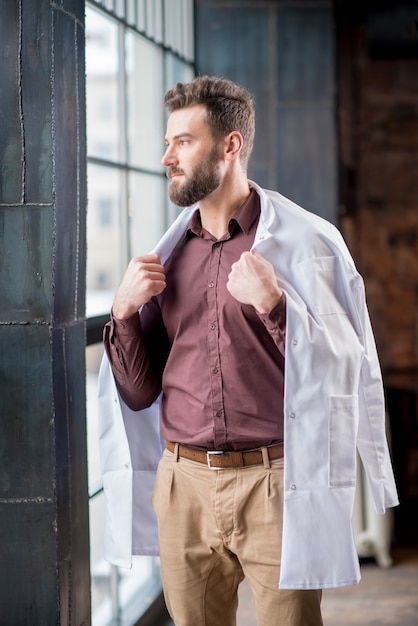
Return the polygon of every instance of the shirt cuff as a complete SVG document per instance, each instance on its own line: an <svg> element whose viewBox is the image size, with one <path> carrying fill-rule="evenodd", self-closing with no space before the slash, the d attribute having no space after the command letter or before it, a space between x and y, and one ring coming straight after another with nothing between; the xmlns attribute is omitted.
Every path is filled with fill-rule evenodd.
<svg viewBox="0 0 418 626"><path fill-rule="evenodd" d="M132 337L136 336L140 333L141 329L140 318L138 313L136 313L130 317L125 319L119 319L114 317L111 311L111 321L110 323L113 328L113 334L120 337Z"/></svg>
<svg viewBox="0 0 418 626"><path fill-rule="evenodd" d="M273 309L269 312L265 314L258 313L261 320L263 321L267 328L277 328L277 326L284 328L286 320L286 297L284 291L279 301Z"/></svg>

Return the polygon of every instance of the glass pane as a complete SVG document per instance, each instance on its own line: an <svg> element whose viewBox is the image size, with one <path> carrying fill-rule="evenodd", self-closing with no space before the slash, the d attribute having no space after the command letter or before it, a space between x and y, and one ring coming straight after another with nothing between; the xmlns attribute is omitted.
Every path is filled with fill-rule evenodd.
<svg viewBox="0 0 418 626"><path fill-rule="evenodd" d="M183 52L186 59L190 61L194 61L194 13L193 8L194 4L194 0L184 0L186 3L186 11L184 29L185 27L185 35L184 48Z"/></svg>
<svg viewBox="0 0 418 626"><path fill-rule="evenodd" d="M92 624L95 626L102 626L110 624L114 611L112 604L112 575L115 569L107 562L103 559L104 523L104 494L102 493L90 500L89 507L90 531L90 548L91 582Z"/></svg>
<svg viewBox="0 0 418 626"><path fill-rule="evenodd" d="M155 31L154 38L157 43L161 43L163 39L163 25L162 4L162 0L155 0Z"/></svg>
<svg viewBox="0 0 418 626"><path fill-rule="evenodd" d="M114 11L117 16L123 19L126 18L125 11L126 9L125 4L125 0L114 0Z"/></svg>
<svg viewBox="0 0 418 626"><path fill-rule="evenodd" d="M162 156L163 142L163 100L162 77L162 51L140 35L129 32L126 36L126 43L127 57L126 61L127 83L128 154L129 163L134 166L158 171L162 169L160 162Z"/></svg>
<svg viewBox="0 0 418 626"><path fill-rule="evenodd" d="M125 619L123 623L130 624L134 624L137 618L145 612L160 593L162 588L159 561L159 559L146 556L137 556L133 558L133 564L130 570L123 568L118 568L119 595L121 611Z"/></svg>
<svg viewBox="0 0 418 626"><path fill-rule="evenodd" d="M194 73L192 68L172 54L168 53L166 56L166 91L172 87L178 82L190 82L194 77Z"/></svg>
<svg viewBox="0 0 418 626"><path fill-rule="evenodd" d="M145 6L146 0L136 0L137 10L137 29L141 31L142 32L144 32L146 28L145 23L146 22L145 17Z"/></svg>
<svg viewBox="0 0 418 626"><path fill-rule="evenodd" d="M162 235L165 227L165 177L156 176L143 174L131 173L129 182L130 186L130 221L131 255L134 256L146 254L154 247Z"/></svg>
<svg viewBox="0 0 418 626"><path fill-rule="evenodd" d="M90 493L97 490L101 484L101 474L98 441L98 404L97 400L98 390L98 374L104 349L102 343L88 346L86 349L86 385L87 407L87 437L88 459L88 484Z"/></svg>
<svg viewBox="0 0 418 626"><path fill-rule="evenodd" d="M165 18L164 23L164 42L167 47L173 48L173 3L169 0L164 0L164 14Z"/></svg>
<svg viewBox="0 0 418 626"><path fill-rule="evenodd" d="M88 243L87 248L87 317L109 312L114 292L119 282L126 265L126 253L122 247L123 217L120 206L124 206L122 190L122 173L115 169L97 165L89 164L88 169L89 201L88 205L87 222Z"/></svg>
<svg viewBox="0 0 418 626"><path fill-rule="evenodd" d="M155 34L155 5L157 0L147 0L146 5L146 16L147 18L146 33L150 38L154 38Z"/></svg>
<svg viewBox="0 0 418 626"><path fill-rule="evenodd" d="M181 22L182 8L181 4L171 2L170 0L165 0L165 29L164 36L166 45L176 52L179 52L180 31L179 33Z"/></svg>
<svg viewBox="0 0 418 626"><path fill-rule="evenodd" d="M89 155L110 160L119 160L121 151L120 146L118 80L119 71L118 32L117 24L109 18L87 7L86 12L86 82L87 114L87 139Z"/></svg>
<svg viewBox="0 0 418 626"><path fill-rule="evenodd" d="M126 18L128 23L134 26L136 26L136 0L127 0L127 14Z"/></svg>

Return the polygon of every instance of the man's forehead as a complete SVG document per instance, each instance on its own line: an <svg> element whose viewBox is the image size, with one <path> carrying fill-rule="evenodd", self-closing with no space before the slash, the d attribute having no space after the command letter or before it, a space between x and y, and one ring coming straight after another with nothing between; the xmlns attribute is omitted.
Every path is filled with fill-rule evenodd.
<svg viewBox="0 0 418 626"><path fill-rule="evenodd" d="M206 108L202 105L198 104L173 111L170 115L167 122L167 133L173 131L176 135L179 132L190 132L190 128L199 128L203 125L207 127L206 114Z"/></svg>

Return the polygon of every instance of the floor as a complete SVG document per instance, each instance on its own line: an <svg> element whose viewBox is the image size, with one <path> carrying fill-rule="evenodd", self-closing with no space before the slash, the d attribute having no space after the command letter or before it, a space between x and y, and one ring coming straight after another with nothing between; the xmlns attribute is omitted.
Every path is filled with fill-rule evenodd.
<svg viewBox="0 0 418 626"><path fill-rule="evenodd" d="M363 562L361 567L362 579L359 585L340 589L325 590L323 595L322 608L324 626L418 626L418 548L411 550L402 549L392 551L394 565L388 569L380 569L373 560ZM244 583L241 588L238 626L256 626L256 620L248 588Z"/></svg>
<svg viewBox="0 0 418 626"><path fill-rule="evenodd" d="M361 562L362 579L358 586L324 591L322 607L324 626L418 626L418 547L411 549L401 548L392 550L394 565L388 569L379 568L373 560ZM240 600L238 612L237 626L256 626L256 619L248 586L245 581L240 588Z"/></svg>

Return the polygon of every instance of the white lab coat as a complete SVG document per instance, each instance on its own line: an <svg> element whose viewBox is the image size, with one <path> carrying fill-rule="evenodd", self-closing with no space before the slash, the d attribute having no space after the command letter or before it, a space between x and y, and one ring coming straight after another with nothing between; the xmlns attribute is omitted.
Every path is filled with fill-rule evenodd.
<svg viewBox="0 0 418 626"><path fill-rule="evenodd" d="M284 520L279 588L300 589L338 587L356 583L361 578L351 525L356 475L356 446L366 470L377 514L381 514L398 502L385 431L384 395L379 364L367 310L362 280L338 230L324 220L304 210L276 192L264 190L252 182L261 199L261 216L253 245L274 265L279 282L286 294L287 312L284 424ZM113 564L130 567L132 554L158 555L158 542L156 520L150 503L156 469L164 446L159 430L159 410L157 405L138 413L131 411L119 397L106 356L102 363L99 379L101 457L106 505L105 524L105 556ZM156 247L164 262L186 228L195 207L184 210Z"/></svg>

